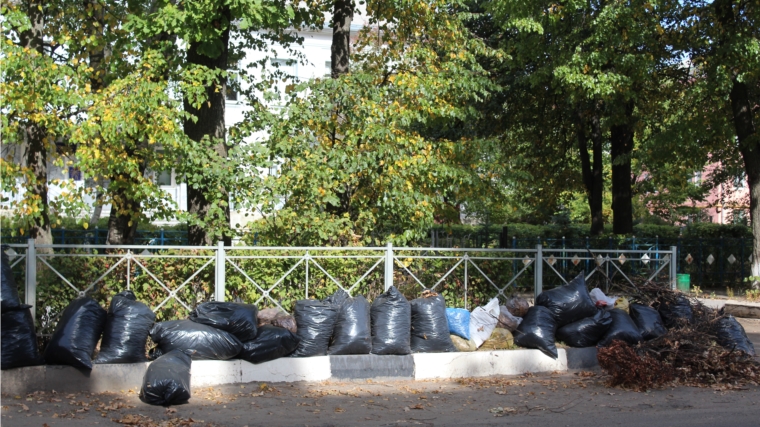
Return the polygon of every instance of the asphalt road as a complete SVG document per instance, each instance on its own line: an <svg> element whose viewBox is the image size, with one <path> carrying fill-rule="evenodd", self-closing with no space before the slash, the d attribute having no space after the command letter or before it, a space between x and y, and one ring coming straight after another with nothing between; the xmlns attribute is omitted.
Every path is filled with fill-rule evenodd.
<svg viewBox="0 0 760 427"><path fill-rule="evenodd" d="M737 390L683 387L645 392L637 392L605 387L603 378L593 373L560 373L543 375L446 381L337 382L288 384L245 384L195 390L190 403L166 408L147 405L140 402L135 393L69 394L38 393L34 395L3 398L2 406L2 426L97 426L120 425L163 426L488 426L494 425L537 426L755 426L760 425L760 387Z"/></svg>
<svg viewBox="0 0 760 427"><path fill-rule="evenodd" d="M23 426L49 427L80 426L218 426L498 426L655 426L659 427L732 426L760 426L760 387L752 386L740 389L683 387L637 392L607 387L599 371L440 381L380 381L273 384L254 383L229 385L193 391L190 403L168 408L146 405L139 400L135 391L96 394L80 393L71 394L41 393L25 396L2 396L2 427ZM760 320L740 319L748 334L760 350Z"/></svg>

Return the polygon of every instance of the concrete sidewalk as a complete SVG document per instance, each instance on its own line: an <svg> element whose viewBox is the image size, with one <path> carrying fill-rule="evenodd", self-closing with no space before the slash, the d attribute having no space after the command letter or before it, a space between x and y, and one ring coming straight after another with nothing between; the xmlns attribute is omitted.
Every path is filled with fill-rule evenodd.
<svg viewBox="0 0 760 427"><path fill-rule="evenodd" d="M738 318L745 318L760 319L760 303L756 303L729 299L711 299L699 298L698 300L706 306L717 310L724 309L726 314L730 314Z"/></svg>

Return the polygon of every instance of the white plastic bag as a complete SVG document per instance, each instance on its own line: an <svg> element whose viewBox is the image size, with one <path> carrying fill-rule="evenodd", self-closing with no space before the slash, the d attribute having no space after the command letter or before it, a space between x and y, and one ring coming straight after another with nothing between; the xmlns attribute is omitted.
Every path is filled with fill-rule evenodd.
<svg viewBox="0 0 760 427"><path fill-rule="evenodd" d="M483 307L476 307L472 312L470 316L470 339L479 347L490 337L497 324L500 311L499 306L499 302L497 298L493 298Z"/></svg>
<svg viewBox="0 0 760 427"><path fill-rule="evenodd" d="M592 299L598 307L602 307L608 309L612 309L618 297L607 297L599 288L595 288L590 291L590 295Z"/></svg>

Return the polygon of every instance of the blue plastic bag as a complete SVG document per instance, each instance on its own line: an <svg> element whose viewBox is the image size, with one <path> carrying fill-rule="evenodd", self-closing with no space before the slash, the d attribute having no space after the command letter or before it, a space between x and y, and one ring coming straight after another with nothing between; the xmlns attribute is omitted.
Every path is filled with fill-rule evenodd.
<svg viewBox="0 0 760 427"><path fill-rule="evenodd" d="M446 315L450 333L468 340L470 339L469 329L470 319L470 312L465 309L455 308L446 308Z"/></svg>

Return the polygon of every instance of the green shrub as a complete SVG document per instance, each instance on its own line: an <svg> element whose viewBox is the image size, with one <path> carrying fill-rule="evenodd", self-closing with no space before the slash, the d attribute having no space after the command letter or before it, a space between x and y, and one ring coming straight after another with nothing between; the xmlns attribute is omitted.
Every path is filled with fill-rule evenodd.
<svg viewBox="0 0 760 427"><path fill-rule="evenodd" d="M683 235L685 237L718 238L722 237L729 238L752 238L752 235L750 227L739 224L726 224L704 223L693 223L684 228Z"/></svg>

